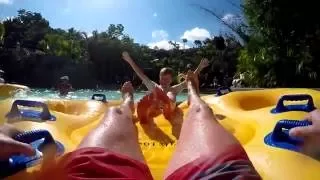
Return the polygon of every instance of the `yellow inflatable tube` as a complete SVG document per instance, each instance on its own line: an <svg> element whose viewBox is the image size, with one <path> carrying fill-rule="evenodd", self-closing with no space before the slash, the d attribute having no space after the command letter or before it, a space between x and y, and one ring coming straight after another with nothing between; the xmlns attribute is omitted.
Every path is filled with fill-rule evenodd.
<svg viewBox="0 0 320 180"><path fill-rule="evenodd" d="M0 107L2 110L0 113L1 118L0 120L0 124L3 124L5 122L10 123L19 128L26 131L30 130L39 129L46 129L50 131L52 135L58 139L66 140L67 144L73 144L73 146L65 146L73 149L74 145L71 140L70 137L71 133L76 129L80 128L90 122L100 119L108 107L118 104L117 102L103 103L96 101L72 100L52 100L44 101L45 104L47 104L51 114L56 117L56 121L37 122L27 121L23 118L14 121L6 120L5 115L11 110L11 104L15 101L12 99L8 99L0 102Z"/></svg>
<svg viewBox="0 0 320 180"><path fill-rule="evenodd" d="M30 89L26 86L15 84L0 83L0 97L8 97L12 96L15 91L20 90L28 90Z"/></svg>
<svg viewBox="0 0 320 180"><path fill-rule="evenodd" d="M121 104L120 102L102 103L94 101L81 101L59 100L50 100L44 102L50 110L51 114L57 118L56 121L37 122L23 121L26 119L21 119L17 121L6 120L10 123L20 129L27 131L40 129L44 129L49 131L55 139L63 144L65 148L65 153L74 150L83 138L90 131L98 124L108 107ZM172 128L168 121L162 116L155 118L156 127L146 125L142 126L138 123L136 124L139 132L139 140L143 153L155 179L162 179L164 171L168 162L171 157L176 144L176 140L172 133ZM229 121L224 121L223 125L236 136L239 136L240 139L244 144L249 138L245 136L253 136L243 133L243 130L247 132L250 127L244 126L240 123L231 120ZM34 173L41 170L41 166L39 165L15 174L7 179L34 179ZM4 101L0 101L0 106L1 110L0 115L4 119L6 112L9 112L14 99L9 99ZM185 102L180 105L180 107L186 115L188 108Z"/></svg>
<svg viewBox="0 0 320 180"><path fill-rule="evenodd" d="M302 120L308 112L298 111L290 111L278 113L271 113L276 107L279 99L284 95L297 95L306 94L311 95L316 107L319 107L320 92L308 89L273 89L269 90L261 90L241 92L233 92L220 97L208 96L203 98L211 105L215 112L224 116L227 117L227 121L231 120L239 123L249 125L251 130L240 132L244 134L248 134L245 143L238 137L242 136L236 136L243 145L255 167L264 179L320 179L320 173L318 173L320 168L320 162L310 157L294 151L268 145L265 142L266 136L273 131L278 121L283 119L294 120ZM308 101L287 101L283 104L287 106L289 105L306 104Z"/></svg>
<svg viewBox="0 0 320 180"><path fill-rule="evenodd" d="M168 121L161 115L154 119L156 124L158 128L153 126L143 125L143 127L140 123L136 123L138 130L138 136L139 142L148 165L150 167L152 174L155 179L163 179L163 174L166 167L175 147L176 139L172 134L172 128ZM81 139L90 131L98 125L99 121L95 121L79 129L74 131L71 135L71 139L76 143L80 143ZM187 111L187 107L182 107L182 109L185 113Z"/></svg>
<svg viewBox="0 0 320 180"><path fill-rule="evenodd" d="M55 101L52 100L44 102L47 104L53 115L57 116L57 121L53 122L47 122L43 123L24 121L12 123L17 127L24 130L43 129L49 130L55 139L64 144L67 152L74 150L76 147L87 133L97 126L103 115L103 113L98 113L105 111L109 106L121 104L120 102L116 102L109 104L105 104L93 101ZM163 174L176 145L176 139L172 134L172 126L162 115L155 118L156 127L152 126L137 124L139 142L148 165L150 167L152 174L155 179L163 179ZM254 132L250 125L243 124L225 117L220 117L224 121L221 121L224 127L240 139L240 141L244 144L253 136ZM34 179L33 173L42 168L40 165L32 168L27 168L27 173L23 172L18 173L8 179L19 179L23 177L25 179ZM188 106L183 102L179 107L183 110L185 115L188 110ZM6 105L13 103L7 101ZM86 119L81 117L86 114ZM93 108L91 112L89 107ZM7 111L11 110L7 107ZM96 111L93 109L99 109Z"/></svg>
<svg viewBox="0 0 320 180"><path fill-rule="evenodd" d="M151 170L152 175L156 179L163 179L164 172L167 165L170 159L175 148L176 143L177 139L172 135L172 127L170 123L161 115L154 119L156 127L147 125L141 125L140 123L136 123L138 131L138 137L141 148L147 163ZM226 118L228 117L219 116L219 118L224 119L221 123L230 132L235 136L244 144L254 135L254 130L252 126L247 124L241 123L237 121ZM77 145L86 134L98 125L99 121L95 121L79 129L74 131L71 135L72 142L73 140ZM188 107L186 102L179 105L185 116L188 110Z"/></svg>
<svg viewBox="0 0 320 180"><path fill-rule="evenodd" d="M55 140L63 144L65 149L65 153L72 151L77 147L78 143L72 140L71 135L73 131L82 127L91 122L95 121L99 121L107 109L111 106L118 105L120 102L112 102L104 103L97 101L71 100L50 100L42 102L46 104L51 112L49 113L57 119L54 121L50 121L32 120L24 117L14 118L6 118L6 114L10 112L11 106L15 100L13 99L8 99L6 100L0 101L0 117L2 117L0 120L0 124L9 123L20 129L24 131L38 130L41 129L49 131ZM34 179L33 173L42 168L38 165L27 169L26 172L22 171L8 178L9 179ZM24 107L20 109L26 110L30 110L38 112L40 110L37 108L26 108Z"/></svg>
<svg viewBox="0 0 320 180"><path fill-rule="evenodd" d="M276 89L272 90L267 90L243 92L235 92L219 97L213 95L202 97L213 109L219 119L220 123L239 140L246 150L251 160L264 179L320 179L320 174L317 173L320 167L319 162L311 158L300 153L270 146L264 143L264 139L274 128L277 122L281 119L302 119L306 113L304 112L288 112L276 114L269 113L275 107L278 100L281 95L290 94L310 94L313 98L315 102L320 98L320 94L315 91L303 89ZM66 148L66 152L74 150L86 134L96 126L103 116L103 113L110 105L97 102L88 101L86 105L81 105L83 101L76 102L68 101L46 101L53 115L57 116L57 121L53 122L38 123L32 122L14 122L15 125L25 130L38 129L48 129L56 139L64 144ZM155 179L163 179L163 174L167 164L172 155L177 141L172 134L172 128L168 121L161 115L154 119L158 128L145 125L136 124L139 132L139 142L147 162ZM28 177L32 179L32 172L41 167L37 166L26 170L30 173L21 172L14 175L9 179L19 179ZM0 108L4 108L7 113L10 109L11 102L7 101L5 102L0 102ZM184 114L189 110L185 102L178 106L183 110ZM111 105L119 105L119 101ZM88 118L81 118L84 114ZM303 167L300 166L303 162Z"/></svg>

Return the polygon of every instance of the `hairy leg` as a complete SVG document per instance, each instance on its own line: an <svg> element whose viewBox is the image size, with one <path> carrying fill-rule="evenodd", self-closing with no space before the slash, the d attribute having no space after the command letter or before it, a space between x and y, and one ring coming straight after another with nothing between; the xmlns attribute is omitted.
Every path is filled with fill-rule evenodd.
<svg viewBox="0 0 320 180"><path fill-rule="evenodd" d="M128 156L136 160L143 162L145 162L141 149L138 142L138 137L136 129L132 119L132 114L134 109L133 90L132 84L130 82L126 82L123 86L121 91L123 95L123 104L119 107L113 107L108 110L100 124L85 137L79 146L79 148L88 147L99 147L104 148L108 150Z"/></svg>
<svg viewBox="0 0 320 180"><path fill-rule="evenodd" d="M173 93L169 91L167 94L167 95L171 101L172 102L171 107L173 109L173 113L169 119L168 119L172 127L172 135L175 136L176 139L179 139L181 129L183 120L183 113L181 109L177 107L176 106L176 95Z"/></svg>
<svg viewBox="0 0 320 180"><path fill-rule="evenodd" d="M183 123L181 131L179 140L175 151L166 171L166 177L184 165L202 156L218 157L220 155L231 145L240 143L218 123L212 111L205 102L202 101L199 96L198 81L197 77L191 72L189 72L187 77L188 83L188 89L190 105L189 111L185 120Z"/></svg>

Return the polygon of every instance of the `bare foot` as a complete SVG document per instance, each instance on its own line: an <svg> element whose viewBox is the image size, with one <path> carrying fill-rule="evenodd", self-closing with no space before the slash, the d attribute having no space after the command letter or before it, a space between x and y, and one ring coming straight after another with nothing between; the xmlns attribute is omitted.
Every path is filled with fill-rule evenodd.
<svg viewBox="0 0 320 180"><path fill-rule="evenodd" d="M125 105L125 103L129 103L130 107L133 113L134 111L134 100L133 95L134 89L130 81L128 81L124 83L121 89L122 96L124 103Z"/></svg>
<svg viewBox="0 0 320 180"><path fill-rule="evenodd" d="M193 89L194 90L195 90L197 95L201 94L200 93L199 87L199 83L198 76L194 73L192 71L188 71L187 76L187 83L191 83L191 85Z"/></svg>

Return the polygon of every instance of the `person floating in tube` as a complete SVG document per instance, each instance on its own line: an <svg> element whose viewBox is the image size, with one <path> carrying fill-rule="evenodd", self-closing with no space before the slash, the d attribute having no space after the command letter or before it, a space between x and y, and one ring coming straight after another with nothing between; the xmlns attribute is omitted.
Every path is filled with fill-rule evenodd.
<svg viewBox="0 0 320 180"><path fill-rule="evenodd" d="M176 85L171 86L173 79L174 71L169 67L165 67L160 70L159 77L159 84L153 81L148 77L147 77L141 69L134 61L130 56L128 52L122 52L122 58L129 64L151 93L143 97L140 101L137 106L137 114L141 124L145 124L154 125L153 118L161 114L163 114L172 126L172 133L177 139L179 136L182 123L183 115L182 111L176 107L176 96L183 90L187 88L186 80ZM195 71L195 75L199 75L200 71L209 65L208 59L202 59L198 67Z"/></svg>
<svg viewBox="0 0 320 180"><path fill-rule="evenodd" d="M62 96L66 96L69 92L73 90L71 83L69 81L69 77L67 76L62 76L60 79L59 83L57 84L56 88L59 92L61 97Z"/></svg>

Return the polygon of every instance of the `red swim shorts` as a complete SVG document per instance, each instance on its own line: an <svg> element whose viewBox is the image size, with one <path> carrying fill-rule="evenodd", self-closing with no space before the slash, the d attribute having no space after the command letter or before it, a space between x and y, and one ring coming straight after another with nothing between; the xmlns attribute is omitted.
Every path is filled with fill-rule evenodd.
<svg viewBox="0 0 320 180"><path fill-rule="evenodd" d="M46 180L57 179L62 180L66 179L71 180L116 179L152 180L153 178L149 169L146 164L126 156L111 152L101 148L83 148L70 153L64 156L56 165L52 165L48 170L43 171L37 179L42 179ZM168 180L185 179L213 179L217 180L224 179L247 180L260 180L261 178L254 168L252 164L248 158L246 153L240 145L232 146L223 154L219 158L201 157L179 168L167 178Z"/></svg>

